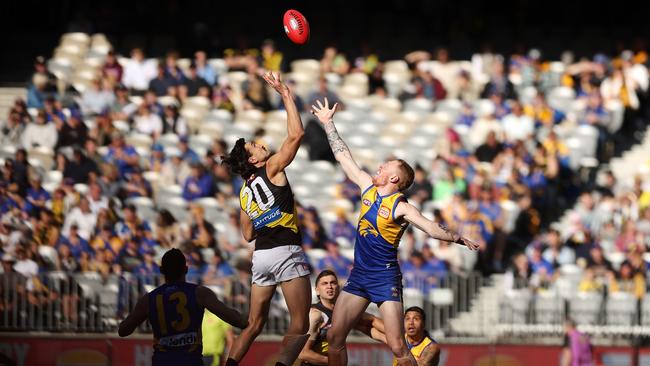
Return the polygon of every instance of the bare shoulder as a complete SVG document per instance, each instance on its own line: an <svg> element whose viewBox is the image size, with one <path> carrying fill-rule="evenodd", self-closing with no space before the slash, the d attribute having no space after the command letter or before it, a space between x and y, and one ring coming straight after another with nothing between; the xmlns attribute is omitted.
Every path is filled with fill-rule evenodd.
<svg viewBox="0 0 650 366"><path fill-rule="evenodd" d="M413 212L413 210L417 211L417 209L411 204L404 200L400 200L402 201L399 201L395 209L395 216L398 217L402 217L410 213L411 215Z"/></svg>

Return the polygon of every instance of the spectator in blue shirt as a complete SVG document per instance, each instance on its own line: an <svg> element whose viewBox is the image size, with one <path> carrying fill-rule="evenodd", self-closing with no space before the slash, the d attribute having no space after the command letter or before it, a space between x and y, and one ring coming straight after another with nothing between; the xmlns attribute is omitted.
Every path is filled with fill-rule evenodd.
<svg viewBox="0 0 650 366"><path fill-rule="evenodd" d="M213 191L214 184L211 175L206 173L203 166L199 161L192 164L191 174L184 183L183 192L183 196L186 200L191 201L199 198L212 196L214 192Z"/></svg>
<svg viewBox="0 0 650 366"><path fill-rule="evenodd" d="M198 76L204 79L209 85L214 86L218 78L217 72L215 70L207 61L207 56L205 52L201 50L195 52L195 60L196 68Z"/></svg>
<svg viewBox="0 0 650 366"><path fill-rule="evenodd" d="M124 138L120 132L114 132L111 136L111 143L107 154L105 157L105 161L110 164L117 166L121 178L125 179L128 174L132 173L137 166L139 166L139 157L135 148L125 143Z"/></svg>
<svg viewBox="0 0 650 366"><path fill-rule="evenodd" d="M493 198L489 187L485 187L481 189L479 196L479 212L485 216L494 223L498 222L501 216L501 207Z"/></svg>
<svg viewBox="0 0 650 366"><path fill-rule="evenodd" d="M155 252L153 249L148 249L142 254L143 260L141 264L136 267L133 271L136 275L144 278L148 280L161 274L159 266L154 262L154 258Z"/></svg>
<svg viewBox="0 0 650 366"><path fill-rule="evenodd" d="M50 96L45 99L44 106L47 122L56 122L55 118L61 121L65 121L66 117L62 110L60 101L57 101L54 96Z"/></svg>
<svg viewBox="0 0 650 366"><path fill-rule="evenodd" d="M186 77L183 72L177 64L178 52L172 51L167 54L165 61L165 75L166 77L175 81L180 84L186 80Z"/></svg>
<svg viewBox="0 0 650 366"><path fill-rule="evenodd" d="M194 282L196 283L200 281L202 274L202 269L204 268L205 262L201 253L196 247L193 247L189 253L190 254L186 254L188 269L186 276L188 282ZM192 247L192 243L185 243L189 246Z"/></svg>
<svg viewBox="0 0 650 366"><path fill-rule="evenodd" d="M449 272L448 266L446 262L436 257L431 248L428 244L424 244L422 248L422 255L425 260L431 268L433 274L437 279L439 284L444 278L446 278Z"/></svg>
<svg viewBox="0 0 650 366"><path fill-rule="evenodd" d="M529 262L533 273L537 273L543 270L547 275L552 275L554 271L553 265L544 258L542 253L543 249L543 244L540 242L535 242L531 245L531 249L529 253Z"/></svg>
<svg viewBox="0 0 650 366"><path fill-rule="evenodd" d="M337 210L336 215L337 213L336 221L332 225L330 232L332 238L336 241L343 239L351 244L355 242L354 241L356 236L356 227L346 218L344 210Z"/></svg>
<svg viewBox="0 0 650 366"><path fill-rule="evenodd" d="M145 253L149 251L155 251L155 248L159 246L158 242L154 239L152 231L147 229L144 224L140 224L136 226L136 231L134 237L138 243L139 247L138 251L141 256L144 256Z"/></svg>
<svg viewBox="0 0 650 366"><path fill-rule="evenodd" d="M31 181L31 187L27 189L26 202L25 201L24 211L31 215L35 216L45 207L45 203L51 198L50 194L41 186L41 177L35 176Z"/></svg>
<svg viewBox="0 0 650 366"><path fill-rule="evenodd" d="M77 261L81 258L81 254L85 252L92 257L93 251L89 244L86 240L79 236L78 232L78 228L76 224L71 225L69 233L67 237L61 235L56 247L58 251L62 245L68 247L72 255Z"/></svg>
<svg viewBox="0 0 650 366"><path fill-rule="evenodd" d="M327 255L321 258L317 266L319 271L321 271L325 269L329 269L335 272L340 279L346 279L349 275L353 264L351 260L341 254L339 250L338 245L335 241L327 240L325 243L325 247L327 251Z"/></svg>
<svg viewBox="0 0 650 366"><path fill-rule="evenodd" d="M168 77L166 74L164 65L160 64L158 66L158 72L156 78L152 79L149 83L149 90L153 92L158 96L164 96L168 94L170 88L174 88L178 86L178 82L173 79Z"/></svg>
<svg viewBox="0 0 650 366"><path fill-rule="evenodd" d="M421 252L413 251L410 256L408 261L401 264L401 268L405 283L405 287L418 289L425 292L432 288L436 287L438 282L435 276L435 271L431 264L426 261Z"/></svg>
<svg viewBox="0 0 650 366"><path fill-rule="evenodd" d="M602 98L599 92L595 91L590 94L587 100L587 105L583 113L578 120L579 124L586 125L600 126L604 126L607 121L608 114L602 103Z"/></svg>
<svg viewBox="0 0 650 366"><path fill-rule="evenodd" d="M212 258L211 263L207 263L204 265L202 270L203 276L202 275L203 284L208 285L215 285L222 286L226 284L235 273L233 269L227 261L225 261L220 251L217 250Z"/></svg>
<svg viewBox="0 0 650 366"><path fill-rule="evenodd" d="M10 211L17 208L19 209L20 207L16 201L9 195L7 190L8 186L7 182L0 181L0 216L1 216Z"/></svg>
<svg viewBox="0 0 650 366"><path fill-rule="evenodd" d="M47 97L48 93L46 92L47 82L47 77L41 74L35 73L32 79L32 84L28 87L27 94L27 108L33 108L42 109L44 106L44 102Z"/></svg>
<svg viewBox="0 0 650 366"><path fill-rule="evenodd" d="M132 173L128 176L128 180L125 186L125 190L128 198L135 197L152 197L152 188L149 182L145 180L143 176L140 168L135 168Z"/></svg>
<svg viewBox="0 0 650 366"><path fill-rule="evenodd" d="M200 158L197 153L190 148L188 144L188 136L183 136L179 139L179 143L178 147L181 153L183 160L190 164L197 162L200 162Z"/></svg>
<svg viewBox="0 0 650 366"><path fill-rule="evenodd" d="M132 237L136 236L137 232L139 226L142 226L142 231L151 231L151 230L147 222L139 219L137 215L137 210L135 206L131 204L127 204L123 209L123 220L117 223L115 227L117 235L123 240L127 240Z"/></svg>

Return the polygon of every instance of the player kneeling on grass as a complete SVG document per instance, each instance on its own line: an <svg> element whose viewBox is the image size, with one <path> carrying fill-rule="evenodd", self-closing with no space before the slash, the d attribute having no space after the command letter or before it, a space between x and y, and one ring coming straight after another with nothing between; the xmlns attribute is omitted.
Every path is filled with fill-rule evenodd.
<svg viewBox="0 0 650 366"><path fill-rule="evenodd" d="M356 325L371 301L378 305L384 325L387 343L396 358L398 365L418 365L406 346L404 338L402 292L402 276L398 261L398 247L402 235L409 224L413 225L435 239L458 243L474 250L478 249L478 245L441 225L424 217L416 207L408 203L402 192L413 184L414 170L404 160L391 160L380 165L375 175L371 176L359 168L347 146L338 134L333 119L337 105L330 108L326 98L324 104L317 100L318 106L312 106L314 114L324 126L330 146L347 177L360 187L362 193L360 214L355 242L354 264L350 276L337 301L333 313L332 326L328 332L329 354L329 366L347 365L347 355L345 347L345 340L352 327Z"/></svg>
<svg viewBox="0 0 650 366"><path fill-rule="evenodd" d="M162 260L161 271L165 278L165 283L139 299L134 309L119 325L118 333L120 337L125 337L133 333L137 327L149 319L154 335L154 350L152 360L152 366L174 366L178 365L203 366L201 327L205 308L231 325L240 328L245 328L248 324L246 317L235 310L228 307L219 301L215 293L206 287L186 282L185 277L188 270L184 254L179 249L171 249L164 254Z"/></svg>
<svg viewBox="0 0 650 366"><path fill-rule="evenodd" d="M337 299L340 293L340 288L337 276L332 270L323 270L318 275L316 279L315 288L316 293L319 299L317 303L312 305L309 315L310 324L309 329L309 338L298 358L302 361L301 366L320 365L328 365L328 350L327 333L332 324L332 312ZM368 313L364 313L356 324L355 328L374 339L386 343L383 324L382 320Z"/></svg>

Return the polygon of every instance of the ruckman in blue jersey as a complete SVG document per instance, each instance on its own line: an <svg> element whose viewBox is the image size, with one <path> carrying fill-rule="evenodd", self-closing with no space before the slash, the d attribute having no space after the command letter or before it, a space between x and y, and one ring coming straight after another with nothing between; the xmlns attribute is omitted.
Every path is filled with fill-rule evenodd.
<svg viewBox="0 0 650 366"><path fill-rule="evenodd" d="M202 366L202 345L201 326L205 308L234 327L244 328L248 325L247 318L235 310L228 307L218 300L214 292L206 287L186 282L185 277L187 270L185 256L177 249L170 249L162 258L161 272L165 275L165 283L139 299L134 309L120 324L118 333L121 337L125 337L133 333L136 328L146 320L150 322L154 336L153 366L170 366L181 365Z"/></svg>
<svg viewBox="0 0 650 366"><path fill-rule="evenodd" d="M317 100L318 106L312 106L313 112L323 124L331 147L334 154L348 178L358 185L362 191L362 204L356 236L354 265L350 276L334 307L332 325L327 335L329 346L329 365L347 365L347 356L345 348L345 338L371 301L377 304L384 322L387 343L394 355L397 365L418 365L405 344L404 334L402 294L402 278L397 259L397 248L402 235L407 225L412 224L434 238L464 245L471 249L479 249L477 244L424 217L417 208L407 202L402 192L412 184L414 177L414 170L404 160L390 160L381 165L375 175L371 176L359 168L346 145L338 134L332 119L335 113L337 104L330 108L326 98L324 104Z"/></svg>

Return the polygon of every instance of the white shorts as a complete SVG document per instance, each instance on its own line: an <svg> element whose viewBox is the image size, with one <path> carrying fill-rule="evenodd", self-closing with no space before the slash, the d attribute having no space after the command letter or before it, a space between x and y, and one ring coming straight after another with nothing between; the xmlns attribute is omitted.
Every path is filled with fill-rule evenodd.
<svg viewBox="0 0 650 366"><path fill-rule="evenodd" d="M274 248L254 251L252 259L252 283L261 286L270 286L285 282L294 278L310 275L310 266L306 256L301 246L293 245L287 245Z"/></svg>

